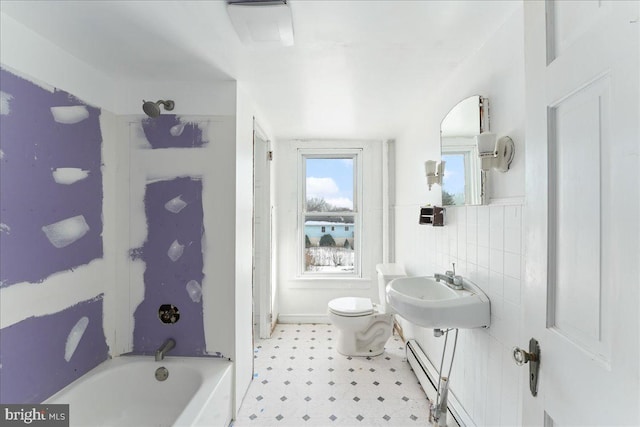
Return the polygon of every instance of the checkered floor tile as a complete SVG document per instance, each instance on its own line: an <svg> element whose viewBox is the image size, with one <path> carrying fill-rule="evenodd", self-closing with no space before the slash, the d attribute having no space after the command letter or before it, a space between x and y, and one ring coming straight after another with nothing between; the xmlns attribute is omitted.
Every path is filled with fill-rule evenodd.
<svg viewBox="0 0 640 427"><path fill-rule="evenodd" d="M428 424L428 401L415 376L405 358L405 346L397 335L390 338L382 355L374 357L347 357L339 354L335 348L336 331L332 325L314 324L278 324L271 339L256 341L254 378L233 427L262 426L423 426Z"/></svg>

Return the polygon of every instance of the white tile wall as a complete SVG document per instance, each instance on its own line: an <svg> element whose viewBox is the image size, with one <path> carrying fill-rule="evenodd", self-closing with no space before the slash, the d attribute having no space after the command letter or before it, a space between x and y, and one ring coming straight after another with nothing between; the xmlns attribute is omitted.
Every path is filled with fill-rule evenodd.
<svg viewBox="0 0 640 427"><path fill-rule="evenodd" d="M477 425L497 425L510 426L520 424L522 387L521 372L511 359L511 348L524 342L521 336L522 324L521 285L524 267L522 228L522 205L491 205L486 206L446 208L446 226L441 228L417 225L416 213L407 207L397 209L397 219L416 223L413 231L407 234L415 237L418 242L397 242L399 246L410 250L400 250L396 261L404 263L409 275L430 274L451 269L451 263L455 261L457 272L469 278L485 291L491 301L491 327L483 330L460 330L457 353L451 377L451 389ZM407 338L416 338L434 365L439 366L442 346L441 339L433 337L432 331L404 323ZM405 224L405 228L411 228L411 224Z"/></svg>

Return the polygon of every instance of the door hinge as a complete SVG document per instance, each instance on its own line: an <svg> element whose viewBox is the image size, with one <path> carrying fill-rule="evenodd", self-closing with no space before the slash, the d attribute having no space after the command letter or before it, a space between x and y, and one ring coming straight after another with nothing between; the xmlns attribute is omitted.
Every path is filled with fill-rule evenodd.
<svg viewBox="0 0 640 427"><path fill-rule="evenodd" d="M268 161L272 161L273 159L273 151L268 151L267 153L267 157Z"/></svg>

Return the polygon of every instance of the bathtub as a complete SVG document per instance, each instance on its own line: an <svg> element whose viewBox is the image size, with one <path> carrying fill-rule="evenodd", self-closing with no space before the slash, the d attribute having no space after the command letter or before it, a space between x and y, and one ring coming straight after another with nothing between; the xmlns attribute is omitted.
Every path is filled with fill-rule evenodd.
<svg viewBox="0 0 640 427"><path fill-rule="evenodd" d="M154 426L229 426L232 416L232 363L223 359L187 357L166 357L162 362L155 362L152 356L123 356L106 361L49 398L43 403L60 404L70 404L70 426L133 426L137 427ZM158 381L154 375L158 367L165 367L169 374L166 380Z"/></svg>

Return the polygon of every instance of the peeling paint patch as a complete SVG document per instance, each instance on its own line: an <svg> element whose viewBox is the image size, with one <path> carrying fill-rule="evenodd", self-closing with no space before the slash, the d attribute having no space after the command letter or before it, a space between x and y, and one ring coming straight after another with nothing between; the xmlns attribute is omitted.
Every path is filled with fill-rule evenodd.
<svg viewBox="0 0 640 427"><path fill-rule="evenodd" d="M13 96L3 91L0 91L0 115L9 115L11 112L11 101L13 98Z"/></svg>
<svg viewBox="0 0 640 427"><path fill-rule="evenodd" d="M70 185L76 182L83 180L89 176L89 171L78 168L57 168L52 171L52 175L56 183L66 185Z"/></svg>
<svg viewBox="0 0 640 427"><path fill-rule="evenodd" d="M153 149L166 148L190 148L201 147L207 143L206 134L207 122L190 122L176 115L170 114L163 114L155 118L147 118L142 120L141 124L145 137Z"/></svg>
<svg viewBox="0 0 640 427"><path fill-rule="evenodd" d="M170 135L174 137L176 137L181 136L184 131L184 130L186 123L180 123L180 124L172 126L170 129Z"/></svg>
<svg viewBox="0 0 640 427"><path fill-rule="evenodd" d="M187 282L186 287L185 287L188 294L192 301L195 302L199 303L201 301L202 295L202 288L200 284L196 281L194 280L190 280L192 281Z"/></svg>
<svg viewBox="0 0 640 427"><path fill-rule="evenodd" d="M178 260L182 255L184 251L185 245L181 245L177 240L174 240L169 248L167 252L168 257L174 262Z"/></svg>
<svg viewBox="0 0 640 427"><path fill-rule="evenodd" d="M84 334L89 323L89 318L83 315L73 327L69 333L67 337L65 348L65 352L64 357L65 361L69 362L73 356Z"/></svg>
<svg viewBox="0 0 640 427"><path fill-rule="evenodd" d="M160 344L169 337L174 338L177 344L172 354L186 356L201 356L206 354L202 299L197 294L203 292L193 285L186 286L192 281L199 285L203 280L203 254L201 244L204 228L203 224L202 183L198 178L183 177L170 180L156 181L147 184L144 199L145 212L147 220L147 238L142 248L131 250L130 254L137 253L145 263L144 282L144 298L134 312L134 327L133 352L139 354L153 354ZM180 308L180 319L177 323L165 324L161 323L158 316L159 307L168 304ZM178 194L186 204L177 214L165 208L168 199Z"/></svg>
<svg viewBox="0 0 640 427"><path fill-rule="evenodd" d="M102 173L100 109L88 105L66 92L59 90L50 90L0 68L0 90L9 107L10 114L0 116L2 164L0 170L0 222L11 226L11 234L3 233L0 242L2 265L0 272L0 287L26 282L38 283L54 273L71 269L103 256L102 237ZM56 246L43 231L51 231L51 225L82 214L82 221L59 224L64 228L76 224L74 235L79 236L70 244ZM69 165L77 169L73 176L61 166ZM83 119L71 125L56 121L53 112L65 123ZM55 178L62 182L74 181L73 185L60 185ZM75 180L85 175L83 171L91 171L83 179ZM34 254L38 261L34 262Z"/></svg>
<svg viewBox="0 0 640 427"><path fill-rule="evenodd" d="M40 403L108 358L108 349L103 329L103 294L94 298L84 301L53 314L29 318L0 330L0 359L2 366L2 379L0 383L0 399L3 404L20 403ZM77 333L84 328L70 359L66 361L67 344L74 327ZM88 320L80 322L84 317Z"/></svg>
<svg viewBox="0 0 640 427"><path fill-rule="evenodd" d="M42 227L42 230L53 246L57 248L63 248L73 243L83 237L90 229L83 215L79 215L74 217L70 218L51 224Z"/></svg>
<svg viewBox="0 0 640 427"><path fill-rule="evenodd" d="M178 196L170 200L164 205L165 209L175 214L179 213L187 204L183 199L182 201L181 195Z"/></svg>
<svg viewBox="0 0 640 427"><path fill-rule="evenodd" d="M59 106L55 107L49 107L55 121L62 124L75 124L81 122L89 117L89 112L86 106Z"/></svg>

